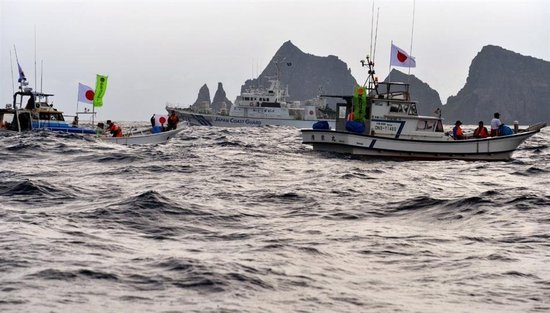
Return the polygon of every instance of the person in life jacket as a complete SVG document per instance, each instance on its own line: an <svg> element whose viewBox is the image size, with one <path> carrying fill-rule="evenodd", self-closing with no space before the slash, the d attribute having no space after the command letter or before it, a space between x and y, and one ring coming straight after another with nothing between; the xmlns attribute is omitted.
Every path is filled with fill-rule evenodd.
<svg viewBox="0 0 550 313"><path fill-rule="evenodd" d="M474 130L474 137L477 138L487 138L489 135L489 133L486 127L484 127L484 125L483 121L480 121L478 125L480 126Z"/></svg>
<svg viewBox="0 0 550 313"><path fill-rule="evenodd" d="M107 131L109 131L112 135L112 137L122 137L122 129L117 124L112 122L111 120L107 120Z"/></svg>
<svg viewBox="0 0 550 313"><path fill-rule="evenodd" d="M167 122L168 122L168 126L166 130L173 130L177 128L177 124L179 123L179 119L176 113L172 110Z"/></svg>
<svg viewBox="0 0 550 313"><path fill-rule="evenodd" d="M462 129L461 129L460 125L462 125L461 121L457 120L459 121L456 121L455 126L453 129L453 138L456 140L460 140L465 139L463 133Z"/></svg>

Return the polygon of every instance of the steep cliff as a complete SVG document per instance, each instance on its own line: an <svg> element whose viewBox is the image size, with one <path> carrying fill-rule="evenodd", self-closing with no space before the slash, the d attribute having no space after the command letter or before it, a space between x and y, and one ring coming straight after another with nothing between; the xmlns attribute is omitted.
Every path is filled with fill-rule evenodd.
<svg viewBox="0 0 550 313"><path fill-rule="evenodd" d="M191 107L193 110L198 111L204 107L207 103L209 107L211 103L210 93L208 87L205 83L200 89L198 94L197 99Z"/></svg>
<svg viewBox="0 0 550 313"><path fill-rule="evenodd" d="M503 123L510 124L516 119L522 124L550 121L550 62L519 54L496 46L489 45L482 48L470 65L468 77L465 85L456 96L449 97L446 104L443 108L443 116L449 121L460 120L465 123L474 124L481 120L488 122L492 117L494 112L500 112Z"/></svg>
<svg viewBox="0 0 550 313"><path fill-rule="evenodd" d="M226 92L224 91L223 84L219 81L218 86L218 87L213 98L211 106L213 112L219 112L225 103L225 107L227 111L227 113L232 105L232 103L226 96Z"/></svg>
<svg viewBox="0 0 550 313"><path fill-rule="evenodd" d="M242 91L258 86L266 88L270 86L269 80L277 78L277 65L279 68L279 78L283 87L288 86L290 100L304 100L313 98L317 96L321 93L326 94L330 94L347 95L352 93L356 82L345 62L332 55L325 57L315 56L311 54L307 54L303 52L291 42L287 40L279 49L266 67L257 79L247 80L241 88Z"/></svg>

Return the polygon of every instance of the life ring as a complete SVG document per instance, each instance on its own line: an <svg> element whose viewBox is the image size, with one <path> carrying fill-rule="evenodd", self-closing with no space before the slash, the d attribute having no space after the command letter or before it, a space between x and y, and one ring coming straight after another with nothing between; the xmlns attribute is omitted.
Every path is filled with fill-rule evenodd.
<svg viewBox="0 0 550 313"><path fill-rule="evenodd" d="M309 113L311 115L313 115L314 114L313 110L310 110Z"/></svg>
<svg viewBox="0 0 550 313"><path fill-rule="evenodd" d="M35 103L35 107L36 109L40 108L40 103L36 102L38 103Z"/></svg>
<svg viewBox="0 0 550 313"><path fill-rule="evenodd" d="M250 102L249 106L250 105L252 108L254 106L254 102Z"/></svg>

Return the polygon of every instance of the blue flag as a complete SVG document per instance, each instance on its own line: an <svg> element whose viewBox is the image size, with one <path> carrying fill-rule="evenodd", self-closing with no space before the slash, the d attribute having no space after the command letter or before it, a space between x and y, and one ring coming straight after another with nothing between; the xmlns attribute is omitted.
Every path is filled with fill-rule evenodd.
<svg viewBox="0 0 550 313"><path fill-rule="evenodd" d="M19 83L27 81L26 80L26 78L24 73L19 63L17 62L18 67L19 75L18 81Z"/></svg>

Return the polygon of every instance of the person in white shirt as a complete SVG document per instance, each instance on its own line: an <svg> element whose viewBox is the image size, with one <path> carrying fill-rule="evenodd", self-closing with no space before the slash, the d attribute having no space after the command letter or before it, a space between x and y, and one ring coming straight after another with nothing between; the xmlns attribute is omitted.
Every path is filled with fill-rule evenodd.
<svg viewBox="0 0 550 313"><path fill-rule="evenodd" d="M502 124L502 123L500 120L500 115L497 111L495 114L494 112L494 117L491 121L491 137L498 136L499 136L499 129Z"/></svg>

